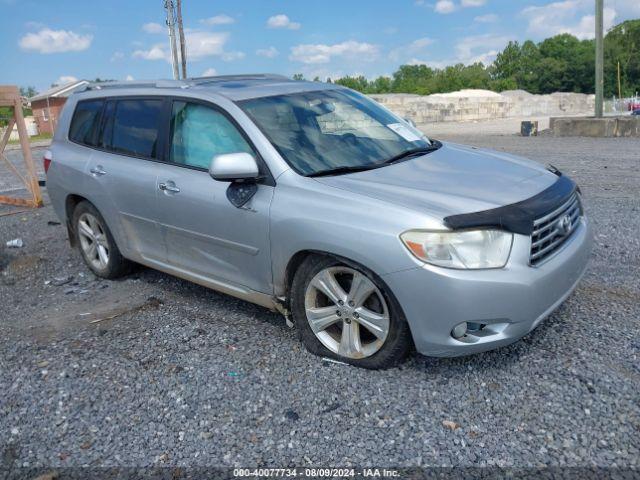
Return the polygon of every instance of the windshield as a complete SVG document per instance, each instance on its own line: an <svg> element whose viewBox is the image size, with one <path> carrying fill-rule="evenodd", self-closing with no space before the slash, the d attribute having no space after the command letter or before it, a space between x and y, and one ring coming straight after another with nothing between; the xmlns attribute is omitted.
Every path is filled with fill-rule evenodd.
<svg viewBox="0 0 640 480"><path fill-rule="evenodd" d="M353 171L380 166L408 151L431 148L430 142L421 132L400 120L373 101L355 92L347 90L326 90L258 98L243 101L238 103L258 126L293 169L306 176L334 170Z"/></svg>

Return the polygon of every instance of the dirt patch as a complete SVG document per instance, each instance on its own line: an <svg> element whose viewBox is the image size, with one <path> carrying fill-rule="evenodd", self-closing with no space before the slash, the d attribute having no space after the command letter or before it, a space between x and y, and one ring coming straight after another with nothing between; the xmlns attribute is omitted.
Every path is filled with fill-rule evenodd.
<svg viewBox="0 0 640 480"><path fill-rule="evenodd" d="M65 303L53 311L48 309L36 316L26 325L28 334L40 342L47 342L52 339L57 338L84 328L93 327L106 328L112 322L131 317L138 313L159 308L163 305L163 301L153 296L146 298L134 297L125 299L121 296L109 292L92 299L88 302L71 302Z"/></svg>
<svg viewBox="0 0 640 480"><path fill-rule="evenodd" d="M38 269L45 260L41 257L36 255L23 255L13 258L8 257L8 263L6 266L5 273L9 275L21 276L32 272Z"/></svg>
<svg viewBox="0 0 640 480"><path fill-rule="evenodd" d="M638 296L637 291L632 289L618 286L608 287L601 284L593 285L587 284L581 287L583 290L588 292L593 295L605 297L610 296L616 297L622 300L627 300L634 303L637 302Z"/></svg>

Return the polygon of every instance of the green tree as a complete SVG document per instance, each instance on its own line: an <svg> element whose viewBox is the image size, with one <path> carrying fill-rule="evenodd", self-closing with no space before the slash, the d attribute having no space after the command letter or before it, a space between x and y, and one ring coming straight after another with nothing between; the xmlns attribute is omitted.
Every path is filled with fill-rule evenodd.
<svg viewBox="0 0 640 480"><path fill-rule="evenodd" d="M369 87L372 93L382 94L383 93L390 93L392 90L392 78L385 76L381 76L370 82Z"/></svg>
<svg viewBox="0 0 640 480"><path fill-rule="evenodd" d="M426 95L432 93L429 84L434 75L434 70L425 65L403 65L393 74L392 87L391 85L392 92L401 93L414 93Z"/></svg>
<svg viewBox="0 0 640 480"><path fill-rule="evenodd" d="M29 86L27 87L20 87L20 94L21 96L29 98L34 96L38 93L34 86Z"/></svg>
<svg viewBox="0 0 640 480"><path fill-rule="evenodd" d="M522 49L517 41L510 41L503 51L498 54L494 63L495 72L494 74L495 78L501 80L512 79L517 80L522 68L522 58L523 54Z"/></svg>
<svg viewBox="0 0 640 480"><path fill-rule="evenodd" d="M369 93L369 83L365 76L361 76L355 77L347 76L342 78L335 80L335 83L364 93Z"/></svg>
<svg viewBox="0 0 640 480"><path fill-rule="evenodd" d="M628 20L614 27L608 32L605 41L605 75L604 90L606 96L618 95L617 75L618 61L620 64L622 96L633 96L640 88L640 20Z"/></svg>
<svg viewBox="0 0 640 480"><path fill-rule="evenodd" d="M436 69L423 65L401 65L391 78L381 76L371 81L362 76L356 77L349 76L337 79L336 83L367 93L400 93L427 94L447 92L470 88L490 89L496 91L521 89L534 93L570 92L593 93L595 84L595 46L593 40L581 40L569 34L561 34L546 39L539 43L528 40L523 43L509 42L490 66L477 63L470 65L458 64ZM605 37L605 96L617 95L617 66L620 62L622 95L629 96L640 90L640 20L629 20L611 29Z"/></svg>
<svg viewBox="0 0 640 480"><path fill-rule="evenodd" d="M541 89L538 77L539 73L538 66L542 57L538 46L532 40L527 40L522 45L520 50L521 56L519 67L515 80L516 88L522 89L532 93L540 93Z"/></svg>

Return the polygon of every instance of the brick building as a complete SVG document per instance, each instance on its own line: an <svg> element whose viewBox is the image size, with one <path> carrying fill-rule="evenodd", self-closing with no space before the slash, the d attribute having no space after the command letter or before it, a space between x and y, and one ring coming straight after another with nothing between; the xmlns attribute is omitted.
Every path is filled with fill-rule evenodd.
<svg viewBox="0 0 640 480"><path fill-rule="evenodd" d="M61 109L65 103L68 96L90 83L85 80L79 80L63 85L54 87L29 99L35 120L40 134L48 133L52 135L55 130Z"/></svg>

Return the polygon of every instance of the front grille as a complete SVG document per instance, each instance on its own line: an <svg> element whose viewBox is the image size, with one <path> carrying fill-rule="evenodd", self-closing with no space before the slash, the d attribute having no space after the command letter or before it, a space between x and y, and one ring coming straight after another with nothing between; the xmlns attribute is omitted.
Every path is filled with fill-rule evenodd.
<svg viewBox="0 0 640 480"><path fill-rule="evenodd" d="M561 206L540 218L534 221L534 228L531 238L530 263L533 266L541 263L554 255L571 236L577 227L582 211L579 195L574 192L571 197L565 202Z"/></svg>

